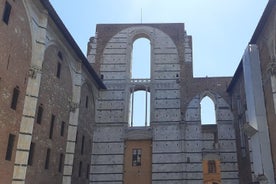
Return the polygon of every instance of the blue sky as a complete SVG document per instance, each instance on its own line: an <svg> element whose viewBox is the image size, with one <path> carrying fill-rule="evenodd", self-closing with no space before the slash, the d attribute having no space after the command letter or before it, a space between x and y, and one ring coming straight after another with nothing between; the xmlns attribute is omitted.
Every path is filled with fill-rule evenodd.
<svg viewBox="0 0 276 184"><path fill-rule="evenodd" d="M141 8L143 13L143 23L185 23L185 28L188 34L193 36L193 42L194 76L199 76L203 77L208 76L232 76L236 69L244 50L252 35L266 5L269 0L81 0L77 1L59 0L50 0L53 6L76 41L86 56L87 43L90 37L95 35L96 24L105 23L141 23Z"/></svg>
<svg viewBox="0 0 276 184"><path fill-rule="evenodd" d="M87 51L87 43L90 37L95 36L96 24L109 23L141 23L141 16L143 23L184 23L187 34L193 36L193 69L195 77L216 76L233 76L245 49L254 31L266 5L269 0L81 0L77 1L59 0L50 0L53 6L74 38L85 55ZM210 122L215 121L208 111L203 116ZM144 122L144 115L140 115L145 111L141 110L137 116L142 117L139 121ZM140 52L146 53L141 50L136 50L138 56ZM139 47L149 49L148 47L138 46ZM139 58L139 60L147 60L144 58ZM207 103L206 109L210 108ZM150 57L145 55L143 57Z"/></svg>

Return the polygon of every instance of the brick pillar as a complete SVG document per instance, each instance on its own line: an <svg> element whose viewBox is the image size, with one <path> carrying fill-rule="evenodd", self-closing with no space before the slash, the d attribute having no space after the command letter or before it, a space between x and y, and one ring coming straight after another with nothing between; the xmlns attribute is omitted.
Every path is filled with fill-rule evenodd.
<svg viewBox="0 0 276 184"><path fill-rule="evenodd" d="M80 71L75 71L76 73L74 74L73 81L73 95L72 99L70 103L71 112L70 113L70 118L68 127L68 131L66 147L66 151L64 165L63 175L63 179L62 184L71 184L73 168L74 155L75 153L76 137L78 125L79 111L79 106L81 91L82 81L82 77Z"/></svg>
<svg viewBox="0 0 276 184"><path fill-rule="evenodd" d="M22 118L21 120L19 133L18 142L16 150L14 169L13 173L12 184L24 184L26 178L27 164L30 148L32 138L33 128L38 98L41 78L41 71L43 59L44 58L46 31L48 19L48 15L46 11L42 11L39 21L34 15L30 15L29 20L31 20L31 27L33 38L32 53L32 57L31 66L29 70L29 76L27 86L26 93L23 110ZM30 13L33 11L29 11ZM36 20L37 22L33 21Z"/></svg>

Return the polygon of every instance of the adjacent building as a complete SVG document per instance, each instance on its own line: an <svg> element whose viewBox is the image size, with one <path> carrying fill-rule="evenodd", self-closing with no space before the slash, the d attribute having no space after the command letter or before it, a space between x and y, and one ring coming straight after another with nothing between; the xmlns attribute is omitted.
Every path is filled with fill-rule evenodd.
<svg viewBox="0 0 276 184"><path fill-rule="evenodd" d="M0 184L15 183L57 183L89 183L89 177L92 134L93 134L95 101L97 100L99 91L106 87L88 62L54 10L48 1L26 0L27 1L0 0L1 10L0 34L1 42L0 50L1 54L0 84L0 123L1 127L0 132L1 137L0 152Z"/></svg>

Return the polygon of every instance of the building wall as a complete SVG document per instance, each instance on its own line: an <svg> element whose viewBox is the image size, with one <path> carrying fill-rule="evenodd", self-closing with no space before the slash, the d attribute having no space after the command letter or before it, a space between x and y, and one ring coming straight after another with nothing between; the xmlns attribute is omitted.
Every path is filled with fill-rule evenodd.
<svg viewBox="0 0 276 184"><path fill-rule="evenodd" d="M23 1L8 1L12 7L8 26L3 22L1 17L0 27L1 31L0 36L3 43L0 47L1 56L0 59L2 66L0 70L0 104L1 108L0 117L1 132L0 173L1 176L0 183L72 183L72 171L75 152L78 152L79 148L75 148L77 128L86 138L84 152L81 158L85 163L86 170L90 169L88 166L90 162L92 131L94 119L95 99L100 88L99 79L93 72L89 66L84 56L80 54L80 50L69 38L68 34L50 5L48 1L25 0ZM10 150L12 151L10 161L5 160L9 134L15 134L14 143ZM13 90L17 85L19 89L19 95L17 103L16 110L10 109ZM88 108L84 108L80 105L80 101L87 96L89 96ZM49 156L49 165L46 170L45 167L47 148L51 150ZM37 123L39 107L43 107L43 114L40 122ZM76 181L82 183L88 182L89 170L84 180ZM82 86L84 80L89 87ZM0 1L3 8L6 1ZM60 63L60 69L58 77L58 63ZM2 16L4 10L1 8L0 13ZM52 114L56 116L52 122Z"/></svg>
<svg viewBox="0 0 276 184"><path fill-rule="evenodd" d="M196 183L202 181L203 178L202 163L203 160L220 160L220 171L221 179L222 183L238 183L239 176L238 175L238 168L236 148L236 142L234 126L233 121L233 115L230 107L223 98L219 95L213 92L208 91L204 91L193 98L187 106L187 110L185 114L185 122L184 141L183 141L185 145L184 150L184 157L187 162L185 172L187 176L186 178L190 178L194 180L193 182ZM204 96L208 96L214 101L216 114L216 124L212 126L202 124L201 120L200 111L200 104L201 100Z"/></svg>
<svg viewBox="0 0 276 184"><path fill-rule="evenodd" d="M88 79L86 79L82 86L81 90L80 109L79 122L78 126L75 150L73 168L72 183L78 184L76 183L82 184L89 183L90 169L91 158L92 148L92 144L93 132L95 124L95 104L97 97L97 89L90 83Z"/></svg>
<svg viewBox="0 0 276 184"><path fill-rule="evenodd" d="M240 64L237 75L239 76L239 80L236 81L236 85L229 91L230 94L232 99L231 106L234 116L235 125L237 142L236 141L237 146L238 156L240 183L244 183L253 182L252 177L253 175L251 166L252 156L250 156L250 152L252 151L249 144L250 138L245 134L244 129L244 124L245 126L247 120L246 115L247 106L244 85L244 79L242 70L243 70L242 66Z"/></svg>
<svg viewBox="0 0 276 184"><path fill-rule="evenodd" d="M239 67L235 75L229 90L232 94L233 98L240 97L239 102L238 103L237 99L233 100L234 108L237 114L237 131L240 135L239 137L238 149L240 149L239 156L241 183L246 183L246 180L252 172L252 180L256 182L265 183L265 182L274 183L275 177L275 141L273 130L275 130L274 122L275 120L275 108L274 88L275 84L274 75L275 47L275 1L269 1L269 2L250 42L250 44L246 50ZM248 154L243 154L242 141L242 135L246 132L245 143L245 152L250 151L250 157L252 165L249 169L249 160L245 158ZM243 121L242 125L238 124ZM249 149L247 149L247 145L249 145Z"/></svg>
<svg viewBox="0 0 276 184"><path fill-rule="evenodd" d="M151 110L151 121L153 129L153 137L159 141L153 143L153 174L152 178L158 182L159 175L166 175L169 180L180 176L174 176L173 171L167 173L170 167L167 163L167 169L163 172L159 171L158 162L164 162L155 158L160 156L160 152L165 151L170 148L163 146L169 143L159 135L158 129L154 124L161 120L163 124L172 122L171 129L177 129L177 123L180 119L179 102L180 95L179 86L177 82L180 70L180 66L178 60L178 49L174 42L179 43L178 39L183 39L184 34L177 38L178 32L183 32L183 24L177 25L169 25L177 29L169 28L167 24L161 25L148 25L98 25L97 44L95 61L94 66L99 66L100 74L102 75L108 90L100 93L100 97L98 101L96 117L97 125L96 131L94 137L92 161L92 181L114 181L121 183L123 178L123 174L124 138L125 130L128 126L129 104L131 91L136 90L139 86L150 89L151 95L151 104L154 104ZM151 75L151 79L144 83L131 81L130 73L132 44L136 39L143 37L151 40L152 59L151 66L152 70ZM103 165L109 158L112 155L117 156L117 162L113 169L109 174L102 173L102 170L98 171L97 168L102 168L101 163L97 160L101 159ZM163 27L162 29L172 35L170 37L164 32L159 30L158 27ZM171 70L166 72L164 68L174 65ZM170 104L171 108L163 108L166 103ZM171 140L175 142L171 145L177 145L178 140ZM164 55L163 52L170 53ZM92 49L89 53L93 53ZM110 155L106 155L107 151ZM111 38L108 41L107 37ZM175 38L172 41L171 37ZM163 105L158 104L163 102Z"/></svg>
<svg viewBox="0 0 276 184"><path fill-rule="evenodd" d="M62 177L63 169L59 170L59 163L64 163L65 149L66 148L67 130L69 119L70 108L68 99L70 99L72 95L72 81L69 67L64 53L55 45L51 45L46 49L42 69L42 76L39 94L39 99L37 105L36 121L34 127L32 138L32 142L35 146L32 165L28 167L26 181L30 183L44 182L49 183L61 183ZM37 123L38 108L41 104L43 108L42 123ZM49 167L45 169L47 149L51 149L49 160ZM57 76L58 64L59 63L61 64L60 77ZM62 122L65 122L63 133L61 136ZM34 182L33 178L35 177L39 177ZM57 55L62 54L62 59ZM64 157L61 160L60 157Z"/></svg>
<svg viewBox="0 0 276 184"><path fill-rule="evenodd" d="M276 36L275 32L276 28L275 26L276 16L276 5L272 3L271 8L271 12L269 15L257 40L257 44L259 49L261 65L263 85L264 95L266 107L267 113L266 111L267 116L269 132L270 142L272 152L272 156L274 168L274 174L276 177L276 139L275 134L276 128L275 124L276 118L275 109L276 105L275 90L275 83L276 85L275 77L275 73L274 68L275 70L276 52Z"/></svg>
<svg viewBox="0 0 276 184"><path fill-rule="evenodd" d="M203 181L202 159L214 156L221 161L221 179L223 183L238 183L238 169L236 151L236 142L232 112L229 104L231 100L226 92L226 88L232 78L193 78L192 67L192 38L185 33L184 24L133 24L131 25L98 25L96 36L90 39L88 54L89 62L96 67L104 82L107 87L107 91L101 92L96 107L96 127L93 142L91 183L102 183L110 181L122 184L124 176L123 168L125 167L124 158L128 156L124 153L125 140L130 137L132 141L136 140L138 145L139 140L152 140L152 183L166 183L170 182L177 183L197 183ZM149 90L151 95L151 113L150 128L145 127L137 130L128 123L129 115L130 94L139 89ZM151 79L141 80L130 79L132 45L135 40L142 37L149 39L151 47ZM216 105L216 112L217 122L216 131L218 135L218 144L214 150L214 132L206 132L201 124L200 113L200 101L205 96L210 96ZM110 171L106 174L104 170Z"/></svg>
<svg viewBox="0 0 276 184"><path fill-rule="evenodd" d="M3 21L2 16L4 14L5 0L0 0L0 38L1 42L0 47L0 61L1 65L0 70L0 139L0 177L1 175L0 184L11 183L14 163L15 163L15 159L16 147L19 134L20 123L22 115L28 79L28 73L31 59L32 41L31 37L28 17L22 1L14 1L10 0L6 1L11 5L11 11L8 24ZM10 160L6 160L6 155L8 144L9 134L13 134L15 137L11 150L12 152ZM19 90L19 94L15 109L11 109L11 105L13 96L13 91L17 86Z"/></svg>

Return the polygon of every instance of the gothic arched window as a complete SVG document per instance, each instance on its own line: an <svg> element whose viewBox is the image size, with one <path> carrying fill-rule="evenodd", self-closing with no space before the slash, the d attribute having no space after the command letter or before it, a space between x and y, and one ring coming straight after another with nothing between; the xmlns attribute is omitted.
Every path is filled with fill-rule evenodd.
<svg viewBox="0 0 276 184"><path fill-rule="evenodd" d="M216 124L216 119L215 106L213 100L209 97L207 96L203 98L200 103L201 109L201 123L202 125L207 124Z"/></svg>
<svg viewBox="0 0 276 184"><path fill-rule="evenodd" d="M150 42L148 39L144 38L140 38L140 39L135 40L133 44L131 70L131 77L132 79L143 78L150 78L151 53L151 49Z"/></svg>

